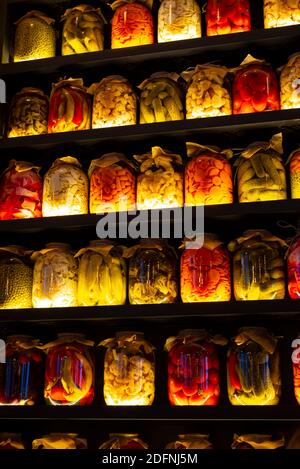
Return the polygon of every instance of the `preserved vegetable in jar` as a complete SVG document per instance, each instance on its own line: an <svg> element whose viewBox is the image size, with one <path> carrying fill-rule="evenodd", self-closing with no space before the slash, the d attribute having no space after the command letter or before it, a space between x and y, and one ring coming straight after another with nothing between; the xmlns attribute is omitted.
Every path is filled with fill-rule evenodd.
<svg viewBox="0 0 300 469"><path fill-rule="evenodd" d="M293 240L288 250L287 255L287 261L288 283L288 290L290 298L295 299L300 299L300 237L298 234Z"/></svg>
<svg viewBox="0 0 300 469"><path fill-rule="evenodd" d="M232 169L228 160L232 155L232 150L226 150L222 151L216 147L210 147L188 142L186 145L189 159L185 167L185 206L209 205L222 204L228 204L233 202L233 184Z"/></svg>
<svg viewBox="0 0 300 469"><path fill-rule="evenodd" d="M265 63L265 61L255 59L249 54L237 69L236 68L232 91L233 97L233 114L240 114L280 110L280 103L279 88L276 75L271 66Z"/></svg>
<svg viewBox="0 0 300 469"><path fill-rule="evenodd" d="M148 79L142 82L139 88L141 90L140 101L140 124L148 123L180 120L184 120L183 98L181 90L177 83L179 77L176 73L157 72Z"/></svg>
<svg viewBox="0 0 300 469"><path fill-rule="evenodd" d="M281 69L280 78L280 89L281 105L281 109L287 109L300 108L300 52L290 57L286 65ZM300 0L299 3L300 6ZM299 16L300 19L300 13Z"/></svg>
<svg viewBox="0 0 300 469"><path fill-rule="evenodd" d="M145 339L143 334L138 332L121 332L116 334L116 337L102 341L100 344L108 349L105 354L104 369L104 397L106 405L111 406L150 406L153 402L155 394L155 366L154 347Z"/></svg>
<svg viewBox="0 0 300 469"><path fill-rule="evenodd" d="M80 438L79 439L78 434L68 433L50 433L49 435L45 435L40 438L32 440L32 450L66 450L87 449L87 443L86 439Z"/></svg>
<svg viewBox="0 0 300 469"><path fill-rule="evenodd" d="M173 303L176 301L178 292L176 274L176 254L168 245L164 240L148 239L142 239L140 243L136 246L127 250L125 256L130 257L129 266L129 300L130 304L150 304Z"/></svg>
<svg viewBox="0 0 300 469"><path fill-rule="evenodd" d="M32 307L32 287L33 271L29 261L28 254L25 249L18 246L7 246L5 247L0 247L0 309L24 309Z"/></svg>
<svg viewBox="0 0 300 469"><path fill-rule="evenodd" d="M41 176L39 175L40 167L27 162L11 160L8 167L0 177L0 220L38 218L42 216L42 189L43 185Z"/></svg>
<svg viewBox="0 0 300 469"><path fill-rule="evenodd" d="M136 115L137 111L137 100L136 95L131 85L126 78L118 75L113 75L103 79L98 83L92 85L88 91L94 95L93 106L92 125L92 129L132 125L136 124L137 119Z"/></svg>
<svg viewBox="0 0 300 469"><path fill-rule="evenodd" d="M89 5L82 4L70 9L67 9L62 17L62 21L64 22L62 36L62 56L91 52L103 51L104 47L104 28L105 20L101 12L100 8L95 8Z"/></svg>
<svg viewBox="0 0 300 469"><path fill-rule="evenodd" d="M35 262L33 279L32 300L34 308L68 307L77 306L77 286L78 266L77 261L74 257L70 249L69 245L61 243L48 243L45 248L40 251L34 253L32 257Z"/></svg>
<svg viewBox="0 0 300 469"><path fill-rule="evenodd" d="M275 437L271 435L253 434L240 435L234 434L234 440L231 446L232 449L236 449L241 450L248 449L253 450L262 449L264 450L269 449L274 450L280 448L284 448L285 442L283 437Z"/></svg>
<svg viewBox="0 0 300 469"><path fill-rule="evenodd" d="M25 449L25 446L23 441L22 440L21 434L13 433L0 433L0 450L21 450Z"/></svg>
<svg viewBox="0 0 300 469"><path fill-rule="evenodd" d="M292 348L294 349L291 357L292 359L293 372L294 390L295 397L296 399L298 404L300 405L300 339L300 335L299 333L297 337L292 343Z"/></svg>
<svg viewBox="0 0 300 469"><path fill-rule="evenodd" d="M88 247L80 250L76 255L79 259L78 282L78 306L124 305L126 301L127 284L126 283L126 263L123 257L123 247L114 245L111 241L92 241Z"/></svg>
<svg viewBox="0 0 300 469"><path fill-rule="evenodd" d="M221 35L240 32L251 31L251 23L250 4L249 0L208 0L206 10L206 15L207 35L210 36Z"/></svg>
<svg viewBox="0 0 300 469"><path fill-rule="evenodd" d="M158 43L168 42L188 39L199 38L201 37L201 10L196 0L160 0L161 2L158 13Z"/></svg>
<svg viewBox="0 0 300 469"><path fill-rule="evenodd" d="M94 375L95 371L94 358L92 350L94 342L86 339L82 334L65 333L63 334L58 334L58 338L54 341L43 346L47 353L46 363L45 378L44 397L47 404L57 406L71 406L78 405L82 406L91 404L94 398Z"/></svg>
<svg viewBox="0 0 300 469"><path fill-rule="evenodd" d="M300 148L292 152L292 153L289 158L288 161L290 161L290 175L291 195L292 199L296 199L300 198Z"/></svg>
<svg viewBox="0 0 300 469"><path fill-rule="evenodd" d="M183 180L182 159L180 155L171 153L159 147L152 147L151 152L141 155L134 155L135 160L140 164L139 169L140 173L137 179L137 210L143 210L182 207L184 202L183 197Z"/></svg>
<svg viewBox="0 0 300 469"><path fill-rule="evenodd" d="M111 6L114 12L111 24L111 47L112 49L153 44L154 42L154 23L151 11L152 7L152 0L116 0Z"/></svg>
<svg viewBox="0 0 300 469"><path fill-rule="evenodd" d="M182 73L183 78L187 81L186 108L186 118L190 119L210 117L229 115L232 115L231 102L231 98L229 90L229 82L227 78L228 70L224 67L213 65L197 65L195 68Z"/></svg>
<svg viewBox="0 0 300 469"><path fill-rule="evenodd" d="M176 441L169 443L166 447L166 449L185 450L205 449L209 450L214 448L209 440L209 435L206 435L194 433L192 434L178 435L178 439Z"/></svg>
<svg viewBox="0 0 300 469"><path fill-rule="evenodd" d="M265 329L260 327L249 327L239 329L228 351L227 362L227 383L229 400L232 405L259 405L263 406L270 405L277 405L281 394L281 381L280 374L279 353L277 347L277 339Z"/></svg>
<svg viewBox="0 0 300 469"><path fill-rule="evenodd" d="M218 239L216 235L208 233L204 235L204 244L200 247L195 246L196 240L191 242L186 239L183 244L184 250L181 256L180 267L180 275L181 297L183 303L204 302L211 302L230 301L231 297L231 286L230 263L229 255L223 243ZM194 244L190 248L189 244Z"/></svg>
<svg viewBox="0 0 300 469"><path fill-rule="evenodd" d="M278 134L273 136L270 142L256 142L251 144L241 153L240 157L237 161L237 169L238 191L239 202L254 202L274 200L285 200L287 196L286 178L284 165L282 157L283 152L282 143L282 134Z"/></svg>
<svg viewBox="0 0 300 469"><path fill-rule="evenodd" d="M22 335L18 336L16 335L7 337L6 346L6 359L5 363L0 363L0 405L33 405L39 403L42 397L43 363L43 358L42 353L39 349L39 341L29 336Z"/></svg>
<svg viewBox="0 0 300 469"><path fill-rule="evenodd" d="M136 206L136 186L135 165L122 154L118 153L110 153L104 155L98 159L92 160L89 168L90 188L90 213L114 212L135 210Z"/></svg>
<svg viewBox="0 0 300 469"><path fill-rule="evenodd" d="M51 167L44 176L43 193L43 217L74 215L83 215L88 213L89 189L89 184L87 176L82 169L81 165L77 159L69 156L55 159Z"/></svg>
<svg viewBox="0 0 300 469"><path fill-rule="evenodd" d="M46 134L48 130L48 119L49 99L39 88L24 88L15 95L11 103L9 112L8 129L7 134L8 138L30 136L35 135Z"/></svg>
<svg viewBox="0 0 300 469"><path fill-rule="evenodd" d="M264 0L264 26L266 29L271 28L282 27L291 25L300 24L300 0Z"/></svg>
<svg viewBox="0 0 300 469"><path fill-rule="evenodd" d="M169 337L166 342L165 349L168 353L168 391L169 401L171 405L180 406L214 406L218 404L220 392L220 367L216 344L225 345L228 341L220 336L213 336L203 329L187 329L180 332L177 337Z"/></svg>
<svg viewBox="0 0 300 469"><path fill-rule="evenodd" d="M14 62L19 62L38 59L50 58L55 56L56 48L56 32L54 26L55 21L39 11L33 10L28 13L17 21L14 42L14 47L13 58Z"/></svg>
<svg viewBox="0 0 300 469"><path fill-rule="evenodd" d="M50 98L48 125L48 132L53 133L75 131L85 130L90 129L91 123L91 110L90 97L85 88L81 79L65 79L67 80L62 80L52 86L52 90Z"/></svg>
<svg viewBox="0 0 300 469"><path fill-rule="evenodd" d="M240 237L229 243L228 248L233 254L233 277L234 295L236 300L266 300L283 299L285 296L285 279L284 250L287 246L283 240L274 236L269 232L265 230L248 230Z"/></svg>
<svg viewBox="0 0 300 469"><path fill-rule="evenodd" d="M99 449L111 449L116 450L114 449L131 450L139 450L148 449L148 444L147 444L141 440L138 434L112 434L108 434L110 439L102 444Z"/></svg>

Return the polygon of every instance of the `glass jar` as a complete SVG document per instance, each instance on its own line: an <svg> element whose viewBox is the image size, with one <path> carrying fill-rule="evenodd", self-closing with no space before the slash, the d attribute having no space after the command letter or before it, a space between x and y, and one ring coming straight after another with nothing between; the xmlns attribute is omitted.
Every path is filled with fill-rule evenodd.
<svg viewBox="0 0 300 469"><path fill-rule="evenodd" d="M233 252L233 274L234 296L237 301L244 300L266 300L283 299L285 296L285 277L284 254L284 248L288 246L284 241L274 236L269 232L265 230L248 230L240 237L230 242L228 246L229 251Z"/></svg>
<svg viewBox="0 0 300 469"><path fill-rule="evenodd" d="M206 14L207 36L221 35L240 32L251 31L251 23L250 4L249 0L208 0L206 10Z"/></svg>
<svg viewBox="0 0 300 469"><path fill-rule="evenodd" d="M178 292L176 273L176 254L168 245L164 240L160 240L142 239L138 245L132 248L129 248L126 254L130 258L129 265L129 300L130 304L152 304L173 303L176 301Z"/></svg>
<svg viewBox="0 0 300 469"><path fill-rule="evenodd" d="M27 162L11 160L8 167L0 177L0 220L22 219L33 218L38 218L42 216L42 190L43 184L42 179L39 174L40 167Z"/></svg>
<svg viewBox="0 0 300 469"><path fill-rule="evenodd" d="M280 87L281 109L287 109L300 108L300 78L299 80L300 72L300 52L290 57L286 65L281 69L280 78ZM300 0L299 2L299 23L300 21Z"/></svg>
<svg viewBox="0 0 300 469"><path fill-rule="evenodd" d="M32 307L32 285L33 273L27 253L25 249L17 246L0 247L0 309L24 309Z"/></svg>
<svg viewBox="0 0 300 469"><path fill-rule="evenodd" d="M43 217L75 215L82 215L88 213L89 190L89 184L87 176L82 169L81 165L77 159L69 156L55 159L51 167L44 176L43 193Z"/></svg>
<svg viewBox="0 0 300 469"><path fill-rule="evenodd" d="M50 433L49 435L45 435L41 438L36 439L32 441L32 450L66 450L87 449L87 443L86 439L79 438L78 434L68 433Z"/></svg>
<svg viewBox="0 0 300 469"><path fill-rule="evenodd" d="M50 97L48 124L48 132L53 133L74 131L87 130L91 128L91 99L85 88L81 79L68 79L62 80L52 86L52 91Z"/></svg>
<svg viewBox="0 0 300 469"><path fill-rule="evenodd" d="M137 179L137 210L145 210L182 207L184 202L183 197L183 180L182 159L180 155L171 153L159 147L152 147L151 152L143 155L134 155L135 160L139 163L139 175Z"/></svg>
<svg viewBox="0 0 300 469"><path fill-rule="evenodd" d="M67 9L62 17L63 24L62 39L62 56L91 52L103 51L104 47L104 28L105 20L101 12L100 8L95 8L89 5L82 4L70 9Z"/></svg>
<svg viewBox="0 0 300 469"><path fill-rule="evenodd" d="M178 336L168 338L165 345L165 349L168 353L168 394L170 404L176 406L214 406L218 404L220 392L220 388L219 384L220 380L219 361L216 344L221 344L225 345L227 341L219 336L212 336L203 329L187 329L179 332Z"/></svg>
<svg viewBox="0 0 300 469"><path fill-rule="evenodd" d="M191 433L193 434L178 435L178 439L174 442L170 443L166 446L166 449L184 450L207 449L214 449L209 439L209 435L198 434L196 433Z"/></svg>
<svg viewBox="0 0 300 469"><path fill-rule="evenodd" d="M180 275L181 297L183 303L206 302L211 302L230 301L231 297L231 286L230 263L229 255L223 243L218 239L216 235L208 233L204 235L204 243L202 247L193 246L189 248L189 241L185 240L183 246L185 249L181 256L180 267Z"/></svg>
<svg viewBox="0 0 300 469"><path fill-rule="evenodd" d="M99 344L107 348L105 355L104 366L104 399L107 406L150 406L153 402L155 394L155 364L154 347L144 338L144 334L139 332L118 332L115 337L103 341Z"/></svg>
<svg viewBox="0 0 300 469"><path fill-rule="evenodd" d="M56 50L56 32L54 26L55 21L39 11L35 10L29 12L15 23L16 27L14 42L13 62L20 62L30 60L50 58L55 56Z"/></svg>
<svg viewBox="0 0 300 469"><path fill-rule="evenodd" d="M115 245L110 241L92 241L88 247L80 250L76 255L79 259L78 284L78 306L96 306L123 305L126 301L127 286L126 281L126 262L122 256L123 252L123 248Z"/></svg>
<svg viewBox="0 0 300 469"><path fill-rule="evenodd" d="M45 248L33 254L33 260L35 261L34 270L33 281L32 300L34 308L68 307L77 306L77 286L78 264L71 251L69 245L61 243L48 243Z"/></svg>
<svg viewBox="0 0 300 469"><path fill-rule="evenodd" d="M293 339L292 345L293 351L291 356L293 369L294 394L297 402L300 406L300 336L299 332L297 337L294 341Z"/></svg>
<svg viewBox="0 0 300 469"><path fill-rule="evenodd" d="M126 78L116 75L112 76L109 76L103 79L98 83L92 85L88 91L94 95L93 105L92 126L93 129L131 125L135 125L137 121L136 112L137 114L137 99L133 88Z"/></svg>
<svg viewBox="0 0 300 469"><path fill-rule="evenodd" d="M44 134L47 134L49 100L47 96L46 96L41 89L28 87L23 89L15 95L11 103L9 113L7 138L28 136Z"/></svg>
<svg viewBox="0 0 300 469"><path fill-rule="evenodd" d="M117 434L113 433L108 435L110 439L102 444L99 449L103 449L110 450L108 449L116 450L114 449L129 450L139 450L148 449L148 445L140 439L139 434Z"/></svg>
<svg viewBox="0 0 300 469"><path fill-rule="evenodd" d="M216 147L207 147L194 143L188 142L186 145L189 159L185 167L185 206L228 204L233 203L233 184L232 169L228 159L233 153L229 150L222 151Z"/></svg>
<svg viewBox="0 0 300 469"><path fill-rule="evenodd" d="M111 24L111 47L112 49L153 44L154 42L154 23L151 11L152 5L152 0L117 0L111 5L114 12Z"/></svg>
<svg viewBox="0 0 300 469"><path fill-rule="evenodd" d="M276 75L271 66L262 61L254 59L252 56L248 56L237 70L234 77L232 90L233 102L233 114L240 114L269 111L280 110L280 103L279 88Z"/></svg>
<svg viewBox="0 0 300 469"><path fill-rule="evenodd" d="M300 198L300 147L299 149L292 153L289 158L290 164L290 177L291 193L291 197L292 199L296 199Z"/></svg>
<svg viewBox="0 0 300 469"><path fill-rule="evenodd" d="M92 349L94 342L86 339L83 334L64 333L59 335L56 340L44 346L44 348L47 352L45 376L44 397L47 404L57 406L71 406L78 405L82 406L91 404L94 398L94 374L95 372L94 357Z"/></svg>
<svg viewBox="0 0 300 469"><path fill-rule="evenodd" d="M133 163L126 158L123 154L117 153L110 153L104 155L98 159L92 160L89 168L90 188L90 213L98 213L126 211L131 211L136 209L136 184L135 167Z"/></svg>
<svg viewBox="0 0 300 469"><path fill-rule="evenodd" d="M139 88L141 90L140 101L140 124L147 123L171 121L180 120L184 120L183 99L182 93L177 83L178 76L175 74L171 74L164 72L159 72L154 74L148 79L142 82Z"/></svg>
<svg viewBox="0 0 300 469"><path fill-rule="evenodd" d="M234 440L231 446L232 449L244 450L245 449L273 449L284 448L285 442L283 437L275 437L271 435L251 434L241 435L234 434Z"/></svg>
<svg viewBox="0 0 300 469"><path fill-rule="evenodd" d="M238 192L239 202L256 202L274 200L285 200L287 197L287 193L285 169L282 157L283 150L282 147L282 134L278 134L273 136L270 142L257 142L250 145L242 152L237 162L237 170Z"/></svg>
<svg viewBox="0 0 300 469"><path fill-rule="evenodd" d="M300 237L298 234L293 240L288 250L287 257L288 286L288 291L290 298L295 299L300 299Z"/></svg>
<svg viewBox="0 0 300 469"><path fill-rule="evenodd" d="M300 0L264 0L264 26L266 29L269 28L280 27L298 24L300 24Z"/></svg>
<svg viewBox="0 0 300 469"><path fill-rule="evenodd" d="M212 65L197 65L194 69L183 72L182 76L186 79L187 83L186 104L186 118L190 119L221 116L232 114L231 103L231 98L229 90L229 82L227 78L228 70L224 67Z"/></svg>
<svg viewBox="0 0 300 469"><path fill-rule="evenodd" d="M265 329L260 327L246 327L238 330L238 334L234 337L229 348L227 358L227 383L229 400L232 405L254 405L256 406L277 405L281 394L281 388L280 365L279 352L277 348L277 339Z"/></svg>
<svg viewBox="0 0 300 469"><path fill-rule="evenodd" d="M6 346L6 359L5 363L0 363L0 405L33 405L39 403L42 397L43 363L43 359L42 352L38 349L39 341L29 336L22 335L18 336L16 335L7 337Z"/></svg>
<svg viewBox="0 0 300 469"><path fill-rule="evenodd" d="M25 449L25 446L23 441L22 440L21 434L15 433L0 433L0 450L21 450Z"/></svg>
<svg viewBox="0 0 300 469"><path fill-rule="evenodd" d="M201 10L196 0L160 0L161 2L158 13L158 43L168 42L182 40L197 38L201 38Z"/></svg>

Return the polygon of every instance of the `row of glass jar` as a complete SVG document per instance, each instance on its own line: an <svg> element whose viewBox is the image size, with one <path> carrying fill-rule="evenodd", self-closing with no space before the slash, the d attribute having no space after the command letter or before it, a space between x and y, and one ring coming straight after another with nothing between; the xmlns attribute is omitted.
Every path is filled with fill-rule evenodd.
<svg viewBox="0 0 300 469"><path fill-rule="evenodd" d="M285 438L281 435L241 434L243 435L234 434L231 449L285 449L299 449L299 432L295 434L286 446L285 443ZM31 449L50 449L59 450L88 449L87 440L78 436L78 434L68 433L50 433L32 441ZM149 445L142 440L138 434L113 433L109 435L109 440L102 443L99 449L108 450L139 450L148 449ZM215 449L210 441L210 435L206 435L198 433L179 434L174 442L168 443L165 449L189 450L200 449ZM0 449L15 450L25 449L25 444L20 434L12 433L0 433Z"/></svg>
<svg viewBox="0 0 300 469"><path fill-rule="evenodd" d="M107 22L100 8L87 5L78 5L73 8L66 10L61 19L63 23L61 54L66 55L102 51L105 46L105 26ZM151 11L152 7L152 0L123 0L112 3L113 16L111 22L111 49L153 44L155 40L155 31L154 18ZM44 13L36 10L29 12L16 22L16 26L13 58L14 62L54 57L56 53L56 41L55 20L49 17ZM157 39L159 43L196 38L200 38L202 34L201 27L201 8L196 0L161 0L157 20ZM239 32L250 31L251 27L250 0L208 0L206 8L206 35L213 36ZM264 28L281 27L300 23L300 4L298 0L264 0Z"/></svg>
<svg viewBox="0 0 300 469"><path fill-rule="evenodd" d="M6 363L0 363L0 405L33 405L40 402L43 393L46 404L56 406L89 405L93 402L95 393L95 364L93 350L94 342L85 338L82 334L58 334L58 339L45 345L29 336L9 336L6 343ZM171 406L218 406L220 394L220 364L218 347L226 345L228 340L220 335L213 335L203 329L185 329L174 337L170 337L166 340L165 349L168 353L168 398ZM278 405L281 394L281 382L280 359L277 338L262 327L245 327L240 329L230 343L227 354L227 383L228 397L231 404L237 406L261 406ZM99 345L105 347L103 396L107 406L151 406L155 396L155 347L139 332L118 332L116 336L102 341ZM291 357L294 373L294 392L297 401L300 405L300 335L292 342L293 352ZM43 352L46 352L45 367L44 372L44 361Z"/></svg>
<svg viewBox="0 0 300 469"><path fill-rule="evenodd" d="M157 72L139 85L139 120L140 124L188 119L201 118L296 108L300 107L299 79L300 73L300 54L298 53L289 58L288 63L280 70L280 91L276 75L271 66L248 55L239 67L230 72L226 67L208 64L200 65L181 74L184 79L181 86L176 73ZM87 89L84 85L82 79L64 79L53 85L50 99L38 88L25 88L15 95L11 103L9 117L7 135L13 137L112 127L137 124L138 120L138 97L128 80L121 76L115 75L104 78ZM93 108L90 102L93 94ZM232 87L230 78L233 74Z"/></svg>

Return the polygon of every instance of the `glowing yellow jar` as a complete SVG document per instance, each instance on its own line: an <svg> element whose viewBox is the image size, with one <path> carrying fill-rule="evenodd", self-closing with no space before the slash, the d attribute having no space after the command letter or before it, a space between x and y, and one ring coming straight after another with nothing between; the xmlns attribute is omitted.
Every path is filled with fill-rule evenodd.
<svg viewBox="0 0 300 469"><path fill-rule="evenodd" d="M271 28L287 26L296 24L300 24L300 0L264 0L264 24L265 28Z"/></svg>
<svg viewBox="0 0 300 469"><path fill-rule="evenodd" d="M32 282L33 272L25 249L17 246L0 247L0 309L7 309L32 308Z"/></svg>
<svg viewBox="0 0 300 469"><path fill-rule="evenodd" d="M158 42L160 43L174 41L197 38L201 38L201 11L198 2L195 0L160 0L161 2L158 13Z"/></svg>

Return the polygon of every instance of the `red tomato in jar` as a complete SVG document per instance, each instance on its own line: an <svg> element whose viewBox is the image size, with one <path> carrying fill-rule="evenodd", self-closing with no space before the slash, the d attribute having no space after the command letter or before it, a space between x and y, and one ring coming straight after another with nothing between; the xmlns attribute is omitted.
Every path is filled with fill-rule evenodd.
<svg viewBox="0 0 300 469"><path fill-rule="evenodd" d="M240 90L240 94L242 101L246 101L247 102L251 100L253 95L253 92L249 85L245 86L243 86Z"/></svg>
<svg viewBox="0 0 300 469"><path fill-rule="evenodd" d="M244 114L256 112L255 111L253 107L250 103L243 103L239 111L239 113Z"/></svg>
<svg viewBox="0 0 300 469"><path fill-rule="evenodd" d="M206 406L216 406L218 403L218 397L214 395L210 397L205 403Z"/></svg>
<svg viewBox="0 0 300 469"><path fill-rule="evenodd" d="M193 382L186 384L183 385L182 389L184 394L189 397L194 395L197 394L198 394L198 386L193 380Z"/></svg>
<svg viewBox="0 0 300 469"><path fill-rule="evenodd" d="M174 377L173 377L168 380L169 390L172 394L177 393L177 392L182 390L183 384L183 383Z"/></svg>
<svg viewBox="0 0 300 469"><path fill-rule="evenodd" d="M210 383L214 385L217 385L219 382L219 372L215 369L210 369L208 373L208 378Z"/></svg>
<svg viewBox="0 0 300 469"><path fill-rule="evenodd" d="M188 405L189 403L188 397L184 394L182 390L180 391L179 391L173 395L171 401L172 401L174 405L180 405L178 406Z"/></svg>
<svg viewBox="0 0 300 469"><path fill-rule="evenodd" d="M257 91L254 95L252 100L252 104L256 112L262 112L266 109L267 105L267 102L268 98L266 93Z"/></svg>

